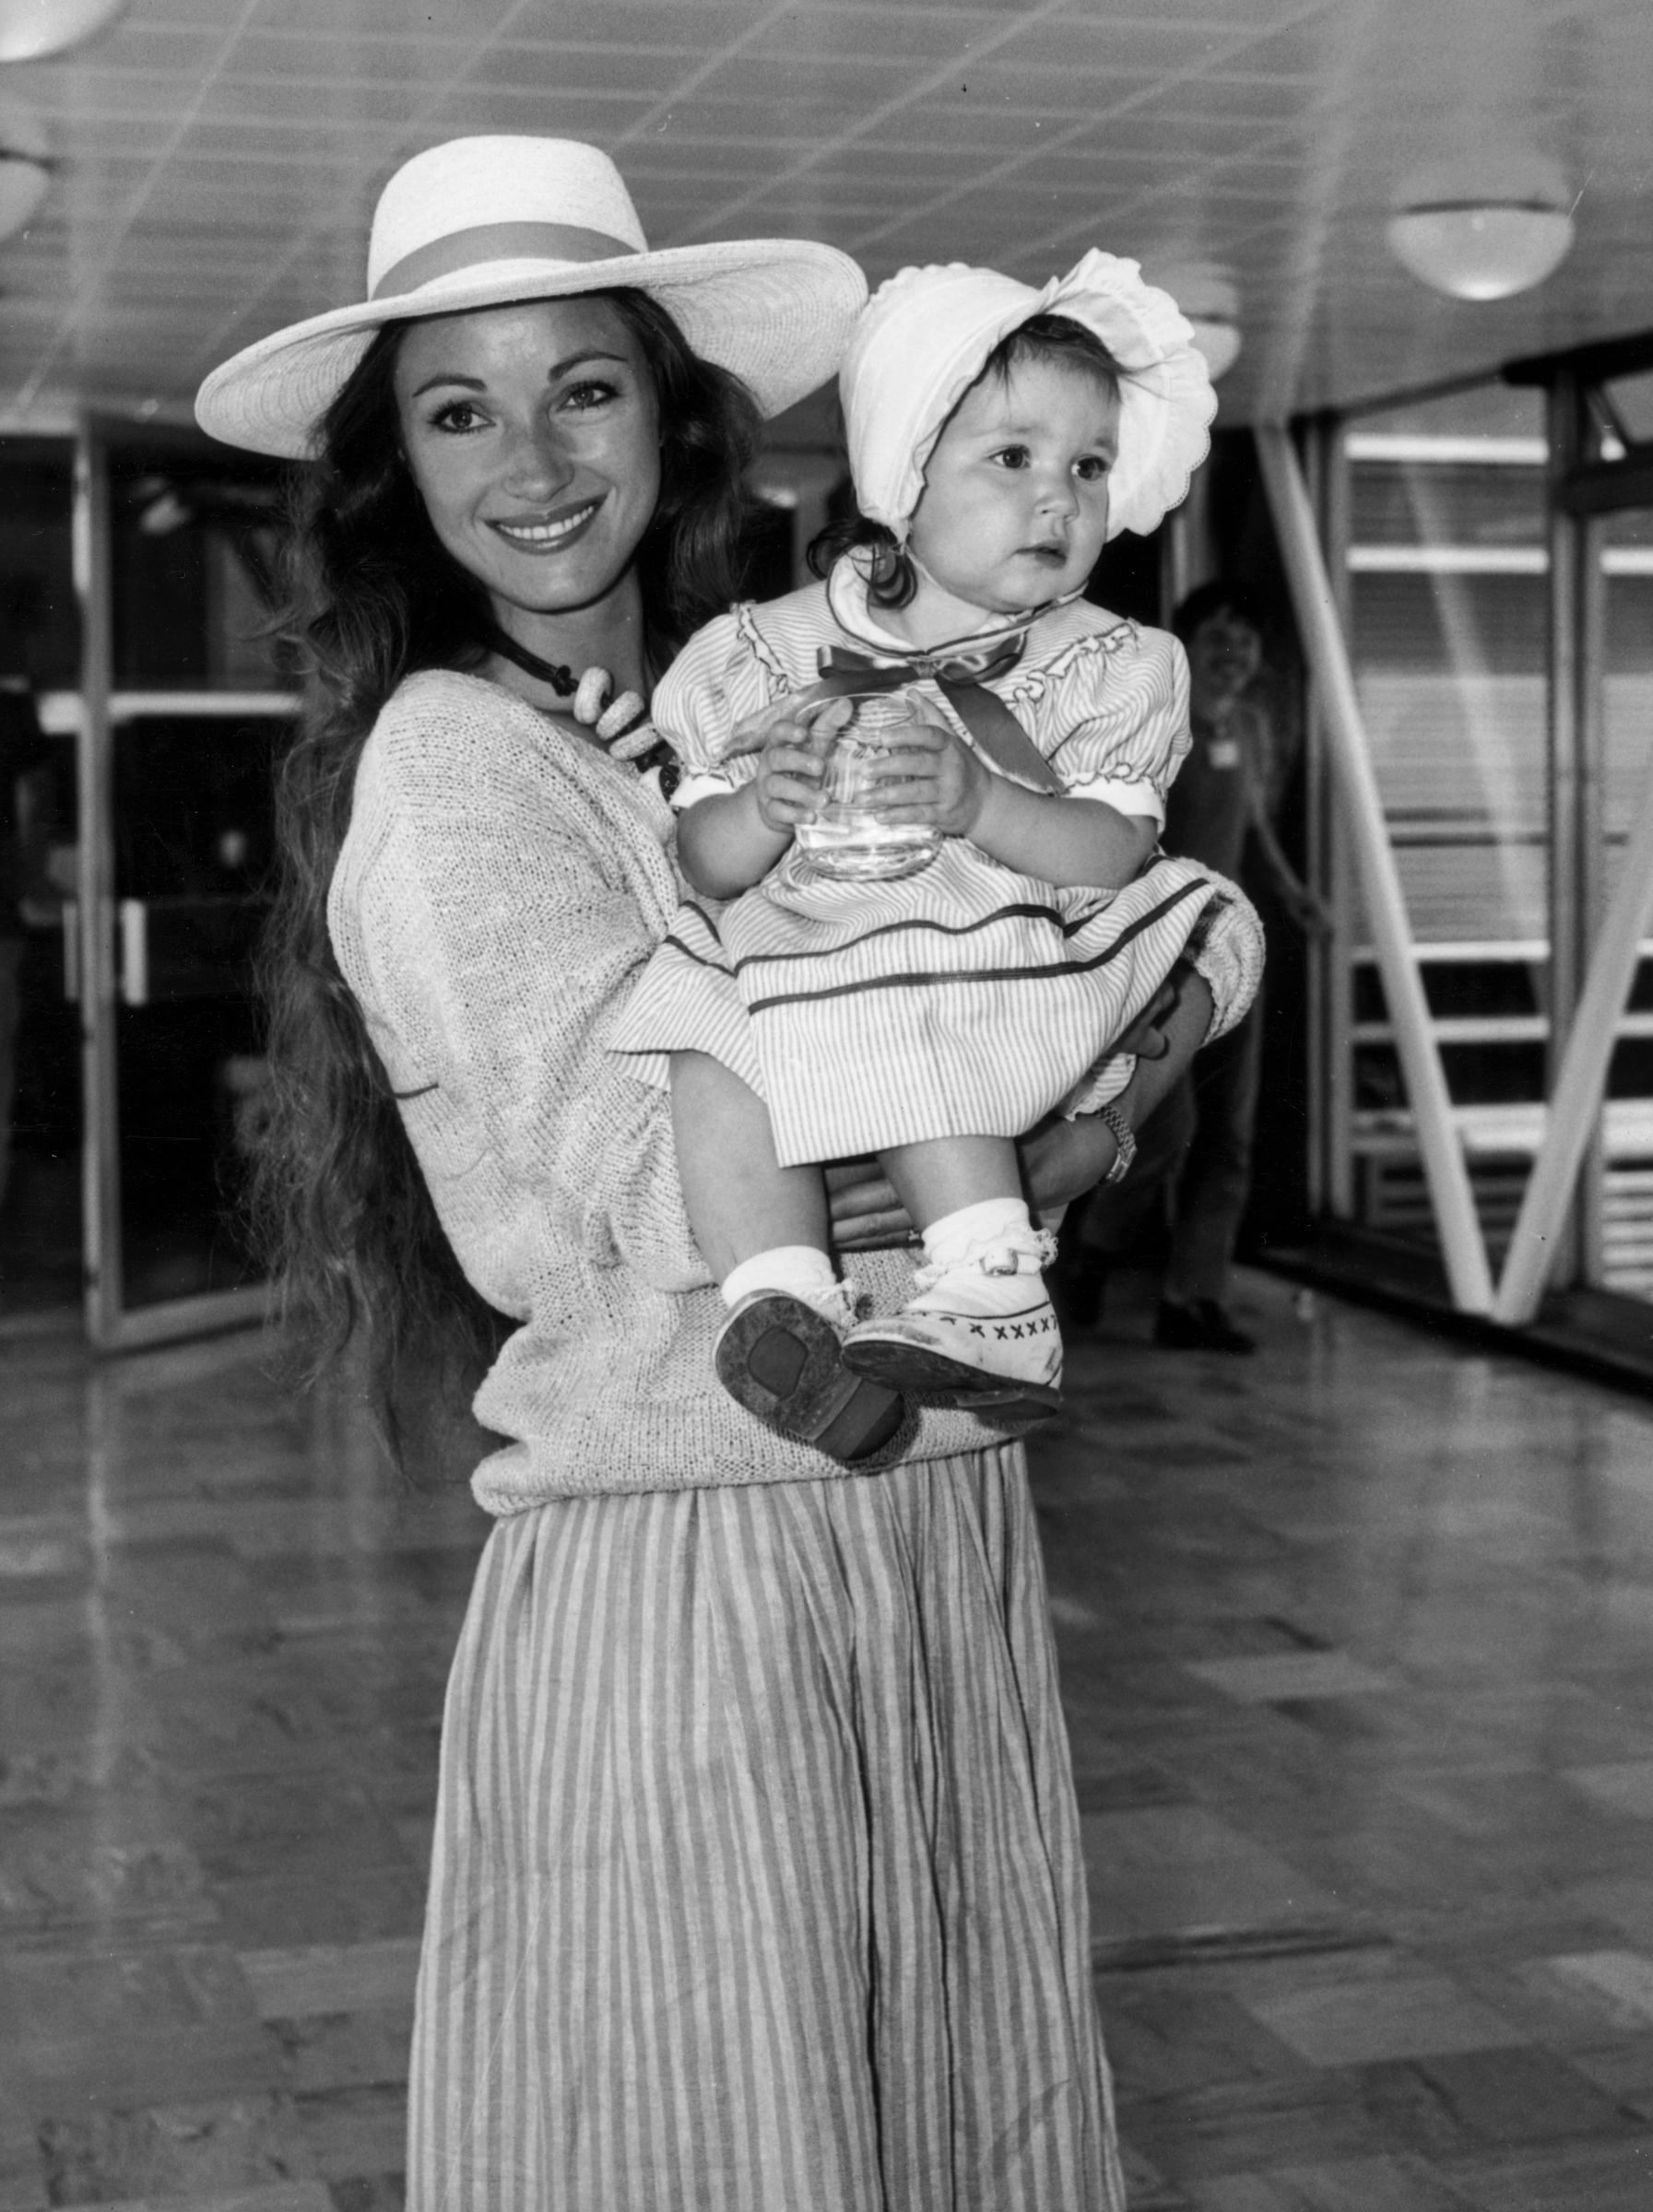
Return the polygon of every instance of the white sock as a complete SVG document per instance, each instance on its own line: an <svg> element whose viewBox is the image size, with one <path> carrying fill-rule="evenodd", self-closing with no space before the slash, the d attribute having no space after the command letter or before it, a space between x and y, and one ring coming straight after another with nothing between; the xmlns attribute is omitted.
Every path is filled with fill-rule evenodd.
<svg viewBox="0 0 1653 2212"><path fill-rule="evenodd" d="M736 1265L720 1288L726 1307L732 1309L754 1290L779 1290L791 1294L821 1312L832 1309L838 1287L831 1261L823 1250L804 1244L772 1248Z"/></svg>
<svg viewBox="0 0 1653 2212"><path fill-rule="evenodd" d="M922 1234L926 1258L932 1266L950 1266L966 1261L973 1247L1009 1237L1034 1237L1027 1204L1018 1196L986 1200L952 1212L933 1222Z"/></svg>

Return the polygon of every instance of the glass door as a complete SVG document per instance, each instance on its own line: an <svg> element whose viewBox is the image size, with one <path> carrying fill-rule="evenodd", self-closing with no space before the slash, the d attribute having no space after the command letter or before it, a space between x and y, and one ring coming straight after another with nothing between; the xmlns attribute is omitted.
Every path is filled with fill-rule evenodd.
<svg viewBox="0 0 1653 2212"><path fill-rule="evenodd" d="M275 594L272 567L280 491L277 472L181 434L91 422L79 438L75 500L77 579L84 615L78 718L80 839L79 973L87 1114L84 1178L88 1332L100 1348L124 1348L258 1319L265 1300L241 1214L245 1168L264 1072L252 969L273 863L272 773L299 703L269 628Z"/></svg>

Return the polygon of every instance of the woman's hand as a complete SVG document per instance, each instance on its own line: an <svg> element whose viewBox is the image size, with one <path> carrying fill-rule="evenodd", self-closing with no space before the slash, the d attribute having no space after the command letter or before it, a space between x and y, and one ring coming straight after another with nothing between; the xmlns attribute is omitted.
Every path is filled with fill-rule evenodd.
<svg viewBox="0 0 1653 2212"><path fill-rule="evenodd" d="M914 1240L914 1225L877 1160L863 1159L830 1164L825 1171L833 1242L842 1253L910 1244Z"/></svg>

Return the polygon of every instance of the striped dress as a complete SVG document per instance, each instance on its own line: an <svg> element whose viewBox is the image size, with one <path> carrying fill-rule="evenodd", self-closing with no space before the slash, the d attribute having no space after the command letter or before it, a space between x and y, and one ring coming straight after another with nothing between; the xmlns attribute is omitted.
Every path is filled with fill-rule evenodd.
<svg viewBox="0 0 1653 2212"><path fill-rule="evenodd" d="M1021 1135L1052 1111L1091 1111L1125 1088L1133 1064L1106 1046L1147 1005L1190 940L1230 899L1230 887L1194 863L1161 859L1120 890L1057 887L1002 866L962 838L946 838L937 861L917 875L880 883L816 877L794 846L760 885L730 902L687 899L609 1041L619 1050L641 1053L699 1049L726 1063L765 1100L783 1164L849 1158L921 1140L967 1135ZM1038 618L1015 666L989 680L1072 796L1091 797L1161 824L1167 788L1188 745L1187 663L1175 640L1075 602ZM679 807L755 775L757 757L725 758L733 729L764 706L815 681L819 649L908 651L878 625L855 561L844 559L828 581L762 606L741 606L692 638L655 695L655 716L686 769ZM932 682L918 689L968 735Z"/></svg>
<svg viewBox="0 0 1653 2212"><path fill-rule="evenodd" d="M1018 1445L867 1477L573 1500L501 1522L485 1552L450 1687L411 2073L408 2212L1125 2212L1109 2087L1092 2009L1084 1871L1037 1544Z"/></svg>

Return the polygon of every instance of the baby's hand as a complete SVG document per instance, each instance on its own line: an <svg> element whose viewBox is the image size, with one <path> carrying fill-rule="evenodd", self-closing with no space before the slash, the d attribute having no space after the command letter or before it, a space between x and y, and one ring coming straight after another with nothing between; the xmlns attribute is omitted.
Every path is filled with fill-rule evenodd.
<svg viewBox="0 0 1653 2212"><path fill-rule="evenodd" d="M871 771L878 784L876 806L880 820L921 823L953 836L970 836L989 792L991 773L974 749L965 743L926 698L915 699L921 719Z"/></svg>
<svg viewBox="0 0 1653 2212"><path fill-rule="evenodd" d="M777 700L737 726L723 751L723 759L757 752L759 760L752 786L760 817L766 828L778 834L790 834L799 823L813 820L819 809L825 753L832 725L832 708L809 717L807 710L818 694L812 689Z"/></svg>

